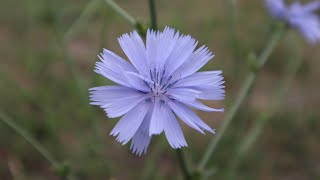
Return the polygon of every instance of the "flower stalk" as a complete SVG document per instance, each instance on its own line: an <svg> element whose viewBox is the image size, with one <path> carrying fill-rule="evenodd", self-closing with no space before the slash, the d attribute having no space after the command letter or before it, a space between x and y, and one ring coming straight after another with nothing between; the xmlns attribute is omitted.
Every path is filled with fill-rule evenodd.
<svg viewBox="0 0 320 180"><path fill-rule="evenodd" d="M181 168L182 173L185 180L189 180L190 179L190 175L183 153L182 149L176 149L177 156L180 168ZM155 4L154 0L149 0L150 19L151 21L151 29L156 30L158 29L157 22L156 11Z"/></svg>
<svg viewBox="0 0 320 180"><path fill-rule="evenodd" d="M63 168L68 170L66 173L62 174L58 174L70 180L74 179L73 178L70 174L70 169L64 165L65 164L59 162L51 155L49 151L47 151L45 147L44 147L39 143L28 133L21 127L16 123L9 117L1 111L0 112L0 121L2 122L12 129L19 135L24 139L37 151L50 163L54 170L58 170Z"/></svg>
<svg viewBox="0 0 320 180"><path fill-rule="evenodd" d="M253 86L257 76L257 72L262 69L281 37L284 31L284 26L280 25L275 31L271 37L265 48L257 60L257 65L255 70L251 71L247 78L246 79L243 86L240 91L238 97L223 121L222 125L219 130L216 136L211 140L205 153L199 164L198 169L200 173L205 167L209 161L218 144L237 113L245 99L247 98Z"/></svg>
<svg viewBox="0 0 320 180"><path fill-rule="evenodd" d="M182 172L184 180L190 180L191 178L191 176L188 169L187 164L185 160L185 159L182 149L176 149L177 157L179 162L180 168Z"/></svg>
<svg viewBox="0 0 320 180"><path fill-rule="evenodd" d="M256 120L254 125L253 125L252 129L248 134L241 142L242 142L239 149L238 150L235 155L235 157L232 161L229 170L228 174L227 172L228 179L234 179L234 178L236 174L237 167L238 167L248 151L256 141L259 136L262 132L267 122L274 114L276 110L281 103L289 89L298 71L302 61L302 59L298 57L293 57L295 58L289 59L291 60L288 65L288 69L286 75L283 79L279 84L280 86L274 96L269 106L269 110L261 114L261 116Z"/></svg>
<svg viewBox="0 0 320 180"><path fill-rule="evenodd" d="M150 13L151 25L151 29L156 30L158 29L157 24L157 19L156 15L155 2L154 0L149 0L149 7Z"/></svg>
<svg viewBox="0 0 320 180"><path fill-rule="evenodd" d="M105 0L106 3L118 14L122 17L133 26L137 30L140 35L145 35L145 32L143 28L142 24L126 11L122 8L116 3L112 0Z"/></svg>

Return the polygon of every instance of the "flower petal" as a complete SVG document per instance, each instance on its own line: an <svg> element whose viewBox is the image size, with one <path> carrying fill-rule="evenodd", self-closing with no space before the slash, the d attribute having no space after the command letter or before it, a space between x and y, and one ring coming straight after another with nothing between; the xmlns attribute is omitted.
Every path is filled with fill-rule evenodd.
<svg viewBox="0 0 320 180"><path fill-rule="evenodd" d="M136 71L134 67L119 56L112 52L104 48L103 53L102 53L98 56L101 61L96 63L96 67L95 72L102 75L107 78L113 81L114 82L124 86L128 86L127 80L126 79L123 74L124 71L135 72L137 72Z"/></svg>
<svg viewBox="0 0 320 180"><path fill-rule="evenodd" d="M125 72L129 75L131 75L135 76L143 81L145 81L145 82L150 84L154 84L154 82L150 79L147 77L145 77L139 74L132 72Z"/></svg>
<svg viewBox="0 0 320 180"><path fill-rule="evenodd" d="M118 38L119 43L122 49L125 53L131 62L134 67L138 70L140 74L144 75L148 75L148 72L149 68L147 65L147 59L145 46L143 41L139 35L136 31L134 31L129 34L125 34Z"/></svg>
<svg viewBox="0 0 320 180"><path fill-rule="evenodd" d="M135 68L128 62L122 58L118 55L106 49L105 48L101 54L102 58L103 56L103 61L110 64L110 69L116 70L119 66L123 71L128 71L137 72Z"/></svg>
<svg viewBox="0 0 320 180"><path fill-rule="evenodd" d="M153 110L151 118L150 126L149 135L155 134L159 134L163 131L164 121L165 118L164 115L166 113L164 105L165 106L167 106L161 100L157 98L155 101Z"/></svg>
<svg viewBox="0 0 320 180"><path fill-rule="evenodd" d="M182 99L178 99L178 101L191 107L199 110L211 112L223 112L224 110L223 108L217 109L209 107L196 100L191 100L193 101Z"/></svg>
<svg viewBox="0 0 320 180"><path fill-rule="evenodd" d="M204 134L203 130L201 129L209 130L207 131L213 132L213 130L204 123L202 121L202 120L189 109L187 108L182 104L178 102L170 101L169 100L168 105L174 112L177 116L189 126L197 130L201 133ZM201 121L202 123L200 123ZM199 125L200 124L202 125ZM202 126L203 125L205 126Z"/></svg>
<svg viewBox="0 0 320 180"><path fill-rule="evenodd" d="M285 18L286 9L285 4L283 0L265 0L266 7L270 14L273 18L278 18L282 19Z"/></svg>
<svg viewBox="0 0 320 180"><path fill-rule="evenodd" d="M187 77L188 76L196 72L197 71L206 64L207 64L209 60L211 60L214 56L207 47L203 46L199 48L194 52L192 54L176 71L177 76L181 78Z"/></svg>
<svg viewBox="0 0 320 180"><path fill-rule="evenodd" d="M198 72L191 75L180 80L175 84L174 83L173 87L182 87L197 86L209 84L214 84L219 82L223 80L223 77L219 75L223 72L221 71L206 71L204 72Z"/></svg>
<svg viewBox="0 0 320 180"><path fill-rule="evenodd" d="M143 79L142 80L141 75L131 72L124 72L124 76L125 76L128 82L129 86L135 89L145 92L149 92L151 91L147 84L143 81L149 80L147 78ZM149 81L151 81L150 79Z"/></svg>
<svg viewBox="0 0 320 180"><path fill-rule="evenodd" d="M103 106L107 104L112 104L123 98L128 97L132 98L137 97L139 97L144 94L136 90L129 88L121 86L99 86L101 87L96 87L89 89L90 91L90 100L93 101L89 104Z"/></svg>
<svg viewBox="0 0 320 180"><path fill-rule="evenodd" d="M172 51L168 57L166 61L165 66L166 71L165 72L165 76L168 77L178 68L186 61L193 52L197 45L197 41L190 36L188 35L183 35L179 37Z"/></svg>
<svg viewBox="0 0 320 180"><path fill-rule="evenodd" d="M121 116L126 113L142 101L147 98L146 94L140 92L132 89L130 88L118 86L102 86L104 87L100 87L90 88L91 92L90 99L93 102L89 103L93 105L98 105L102 107L106 112L108 117L111 118L117 117Z"/></svg>
<svg viewBox="0 0 320 180"><path fill-rule="evenodd" d="M155 67L156 67L156 62L157 62L160 55L158 51L159 45L159 39L161 34L163 34L159 32L161 31L156 31L148 29L146 37L146 45L147 61L148 65L150 68L151 69Z"/></svg>
<svg viewBox="0 0 320 180"><path fill-rule="evenodd" d="M152 113L152 106L150 106L146 115L144 119L139 128L133 137L131 143L130 148L132 152L140 156L141 156L142 153L146 153L147 151L148 146L149 146L152 135L149 135L149 131L150 121Z"/></svg>
<svg viewBox="0 0 320 180"><path fill-rule="evenodd" d="M193 100L197 98L199 92L200 94L201 92L202 91L198 91L190 88L170 88L172 89L168 89L168 90L166 94L167 94L173 97L173 99L182 99Z"/></svg>
<svg viewBox="0 0 320 180"><path fill-rule="evenodd" d="M279 0L265 0L267 8L270 14L275 18L279 20L283 21L299 31L310 44L314 44L320 41L320 18L316 11L320 9L320 1L312 1L303 5L299 1L295 1L291 4L286 7L284 2Z"/></svg>
<svg viewBox="0 0 320 180"><path fill-rule="evenodd" d="M197 98L205 100L220 100L224 99L225 95L225 90L220 87L222 86L218 86L214 87L213 85L213 87L204 91L202 91L202 93L197 94Z"/></svg>
<svg viewBox="0 0 320 180"><path fill-rule="evenodd" d="M298 30L310 44L314 44L320 41L320 18L312 14L308 15L306 15L302 17L290 18L290 24Z"/></svg>
<svg viewBox="0 0 320 180"><path fill-rule="evenodd" d="M179 148L188 146L181 129L180 125L172 111L169 107L165 105L164 108L165 113L162 115L166 117L164 118L163 119L164 131L168 141L172 148L176 149Z"/></svg>
<svg viewBox="0 0 320 180"><path fill-rule="evenodd" d="M179 36L179 32L176 32L175 34L175 30L172 28L166 27L162 33L160 34L157 49L157 58L155 59L156 63L153 67L157 67L162 70L169 56L173 50L180 35Z"/></svg>
<svg viewBox="0 0 320 180"><path fill-rule="evenodd" d="M96 66L94 71L99 74L116 83L125 86L129 85L128 84L126 81L126 80L120 72L121 72L120 69L115 69L110 68L105 62L98 62L97 61ZM119 71L117 72L116 70L117 70Z"/></svg>
<svg viewBox="0 0 320 180"><path fill-rule="evenodd" d="M110 118L115 118L123 115L128 112L138 104L144 100L146 99L146 95L142 95L138 97L125 97L120 100L113 102L115 103L105 105L100 107L104 108L107 113L107 116Z"/></svg>
<svg viewBox="0 0 320 180"><path fill-rule="evenodd" d="M320 1L312 1L304 5L304 7L303 7L306 12L310 12L311 13L320 9Z"/></svg>
<svg viewBox="0 0 320 180"><path fill-rule="evenodd" d="M134 136L144 119L147 113L150 103L146 102L142 102L135 107L122 117L113 129L110 134L110 135L117 136L116 140L124 145L125 144Z"/></svg>

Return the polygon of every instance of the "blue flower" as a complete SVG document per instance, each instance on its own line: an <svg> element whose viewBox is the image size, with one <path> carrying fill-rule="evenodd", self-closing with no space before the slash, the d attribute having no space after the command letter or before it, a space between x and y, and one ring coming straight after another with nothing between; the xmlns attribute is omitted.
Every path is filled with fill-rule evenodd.
<svg viewBox="0 0 320 180"><path fill-rule="evenodd" d="M115 118L123 115L110 134L117 137L116 140L124 145L131 140L131 151L139 155L146 152L152 136L164 132L170 145L174 148L179 148L187 146L187 144L176 116L189 126L204 134L204 130L213 133L215 132L195 114L190 108L206 111L223 111L223 109L216 109L206 106L197 100L223 100L224 96L222 71L210 71L196 72L215 56L204 45L196 50L197 41L188 35L183 35L171 28L166 27L163 32L150 30L147 31L146 41L146 45L136 31L121 36L118 40L121 47L131 63L128 62L116 54L108 50L104 49L99 57L102 62L97 62L95 72L109 79L118 84L118 85L96 87L90 89L91 105L97 105L104 109L109 118Z"/></svg>
<svg viewBox="0 0 320 180"><path fill-rule="evenodd" d="M320 9L320 1L316 0L303 5L297 1L288 6L287 7L283 0L265 0L266 5L267 9L272 17L276 19L280 20L286 23L300 32L309 43L313 44L320 41L320 19L319 15L315 12Z"/></svg>

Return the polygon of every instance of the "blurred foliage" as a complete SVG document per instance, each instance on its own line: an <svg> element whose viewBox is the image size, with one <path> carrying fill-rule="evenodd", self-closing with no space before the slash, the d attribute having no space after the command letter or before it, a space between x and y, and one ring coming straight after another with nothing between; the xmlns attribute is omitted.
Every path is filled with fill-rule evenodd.
<svg viewBox="0 0 320 180"><path fill-rule="evenodd" d="M123 147L108 135L117 120L108 120L103 111L88 104L87 89L94 86L106 85L112 83L92 72L96 57L103 47L114 51L124 57L117 42L117 37L133 29L101 0L73 0L69 1L35 0L22 1L14 0L0 1L0 110L12 118L53 154L63 166L55 169L19 136L0 122L0 179L57 179L70 171L79 179L171 179L182 178L175 155L163 135L153 138L147 154L141 157L130 154L128 146ZM231 158L241 140L257 117L268 108L269 100L279 82L290 59L296 57L302 58L303 63L296 79L280 108L267 126L265 131L240 167L237 179L320 179L319 110L320 102L319 89L319 46L309 47L296 31L289 31L277 47L266 67L260 74L259 80L250 97L241 110L210 162L212 178L223 179ZM206 103L216 107L223 106L227 107L234 102L238 90L248 71L248 60L261 51L272 29L271 20L264 11L262 1L226 1L222 0L176 1L156 1L159 25L162 29L166 25L177 28L183 33L190 34L199 40L200 44L206 44L216 56L204 69L223 69L226 80L226 100L222 102L210 102ZM213 135L202 136L184 125L184 130L189 146L185 151L189 161L198 162ZM143 22L149 24L149 15L147 1L130 1L118 0L119 5ZM224 114L210 113L198 113L212 127L218 129Z"/></svg>

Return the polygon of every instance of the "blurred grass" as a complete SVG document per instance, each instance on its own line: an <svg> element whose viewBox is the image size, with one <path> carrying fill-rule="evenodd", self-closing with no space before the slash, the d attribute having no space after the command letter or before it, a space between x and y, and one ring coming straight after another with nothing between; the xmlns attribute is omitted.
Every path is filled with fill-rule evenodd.
<svg viewBox="0 0 320 180"><path fill-rule="evenodd" d="M127 147L123 147L108 135L117 120L108 120L103 111L96 107L88 106L88 99L83 98L79 92L86 94L89 87L104 85L112 83L92 72L96 56L103 47L114 51L124 57L116 40L122 33L131 31L132 27L117 15L101 0L46 1L36 0L20 1L16 0L0 2L0 109L17 122L56 157L61 162L67 162L79 179L126 179L130 178L175 179L177 175L181 178L173 150L169 146L163 135L154 138L146 156L138 157L131 154ZM293 40L297 45L297 52L303 59L303 65L293 85L275 116L270 121L265 131L239 169L239 179L320 179L319 114L318 108L320 104L319 85L319 46L309 47L295 31L289 31L279 45L262 73L250 99L239 114L213 157L209 166L215 168L214 179L222 179L229 163L230 154L234 153L239 140L250 128L255 119L268 107L269 100L273 93L275 82L283 76L285 67L292 53L289 44ZM204 0L196 1L164 1L156 1L157 5L159 26L171 25L184 33L190 34L199 40L199 44L206 44L217 56L204 69L223 69L226 80L227 99L223 102L209 104L217 107L222 106L227 107L232 104L239 87L244 79L247 71L246 59L249 53L254 52L259 53L263 47L270 31L270 19L266 16L260 1L234 1L236 10L235 19L231 21L230 7L223 0L215 1ZM58 179L49 164L28 144L4 125L0 123L0 179ZM185 150L190 161L198 162L212 135L202 136L184 125L183 129L190 147ZM147 1L129 1L119 0L118 3L141 21L147 23L149 15ZM199 113L201 117L213 127L217 129L224 114L210 113ZM74 65L72 73L66 63L66 57ZM230 38L230 33L234 33L235 47ZM75 83L74 74L79 80L80 88ZM230 23L234 23L235 31L230 31ZM63 37L60 41L56 35Z"/></svg>

